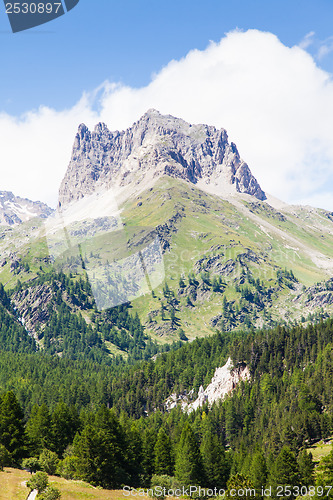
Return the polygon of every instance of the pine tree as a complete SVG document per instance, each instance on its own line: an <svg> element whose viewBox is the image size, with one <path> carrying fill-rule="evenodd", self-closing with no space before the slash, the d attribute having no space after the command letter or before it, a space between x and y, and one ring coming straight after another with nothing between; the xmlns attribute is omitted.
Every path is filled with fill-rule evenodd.
<svg viewBox="0 0 333 500"><path fill-rule="evenodd" d="M26 449L27 439L24 428L23 419L23 412L13 392L9 391L2 397L0 407L0 442L12 456L15 462L23 458Z"/></svg>
<svg viewBox="0 0 333 500"><path fill-rule="evenodd" d="M258 451L253 454L250 469L250 473L249 475L254 487L258 493L262 487L265 487L267 480L267 475L268 471L265 457L261 451Z"/></svg>
<svg viewBox="0 0 333 500"><path fill-rule="evenodd" d="M143 466L143 446L142 437L136 421L132 423L129 419L125 430L126 434L126 445L122 449L124 455L126 466L126 471L129 476L131 485L136 485L140 484L140 478L144 471Z"/></svg>
<svg viewBox="0 0 333 500"><path fill-rule="evenodd" d="M295 455L288 446L284 446L281 450L277 458L273 467L272 475L271 479L274 486L278 485L287 486L296 486L300 484L300 477L299 470ZM281 499L285 498L290 500L290 495L278 497Z"/></svg>
<svg viewBox="0 0 333 500"><path fill-rule="evenodd" d="M44 450L43 450L39 457L39 462L41 470L45 472L50 475L55 474L59 461L59 459L56 453L46 449Z"/></svg>
<svg viewBox="0 0 333 500"><path fill-rule="evenodd" d="M4 466L9 466L11 462L11 458L10 454L4 445L0 444L0 471L3 471Z"/></svg>
<svg viewBox="0 0 333 500"><path fill-rule="evenodd" d="M98 437L98 433L92 425L86 425L81 434L77 434L74 439L73 446L74 454L77 458L77 477L94 485L99 485L100 478L98 474L100 468L101 456L102 451L100 445Z"/></svg>
<svg viewBox="0 0 333 500"><path fill-rule="evenodd" d="M73 443L73 457L71 465L75 470L70 472L74 477L78 477L94 485L106 488L113 488L119 486L125 479L123 465L124 459L123 454L126 449L123 439L123 433L120 424L113 411L103 406L93 415L88 415L87 419L87 423L80 434L76 434Z"/></svg>
<svg viewBox="0 0 333 500"><path fill-rule="evenodd" d="M105 487L113 488L119 485L124 479L124 466L123 453L125 446L124 436L118 420L113 410L109 410L103 404L95 415L95 427L98 432L99 449L100 453L98 459L101 465L99 475L97 478L98 482Z"/></svg>
<svg viewBox="0 0 333 500"><path fill-rule="evenodd" d="M154 449L155 457L154 464L155 474L161 475L163 474L171 476L173 475L174 462L173 457L170 438L166 433L162 427L158 433L157 440Z"/></svg>
<svg viewBox="0 0 333 500"><path fill-rule="evenodd" d="M71 444L77 431L79 427L79 418L77 412L73 407L69 408L64 402L59 402L53 413L51 418L53 447L60 457L69 444Z"/></svg>
<svg viewBox="0 0 333 500"><path fill-rule="evenodd" d="M300 473L301 483L302 485L309 486L314 484L314 469L315 465L313 461L312 453L307 453L307 450L302 450L297 457L297 461Z"/></svg>
<svg viewBox="0 0 333 500"><path fill-rule="evenodd" d="M155 455L154 450L156 442L156 428L152 427L144 429L142 436L142 466L143 472L141 484L142 486L146 485L149 486L154 473L155 463Z"/></svg>
<svg viewBox="0 0 333 500"><path fill-rule="evenodd" d="M32 449L35 454L40 454L43 449L53 449L52 429L51 418L47 406L43 403L40 407L36 405L32 408L31 414L26 427L27 433L32 445Z"/></svg>
<svg viewBox="0 0 333 500"><path fill-rule="evenodd" d="M200 484L203 480L203 472L202 461L199 447L194 434L189 424L190 423L185 423L181 436L176 455L175 470L175 476L183 485L191 485Z"/></svg>
<svg viewBox="0 0 333 500"><path fill-rule="evenodd" d="M229 476L229 465L226 457L224 448L216 433L214 433L211 423L205 418L203 425L203 436L200 449L201 452L206 482L204 484L211 488L217 488L221 489L226 487L226 483Z"/></svg>
<svg viewBox="0 0 333 500"><path fill-rule="evenodd" d="M37 490L39 494L40 494L45 491L49 484L48 481L48 476L45 472L37 471L31 478L27 483L27 487L30 488L31 491L35 489Z"/></svg>
<svg viewBox="0 0 333 500"><path fill-rule="evenodd" d="M176 323L176 316L174 308L171 308L170 315L171 323L171 325L173 328Z"/></svg>
<svg viewBox="0 0 333 500"><path fill-rule="evenodd" d="M249 478L242 474L238 473L231 476L227 483L227 490L226 497L229 498L245 500L249 497L251 498L255 496L254 492L255 493L253 485Z"/></svg>
<svg viewBox="0 0 333 500"><path fill-rule="evenodd" d="M163 291L164 297L167 297L165 298L169 297L170 293L170 289L167 282L165 282L165 284L163 288Z"/></svg>

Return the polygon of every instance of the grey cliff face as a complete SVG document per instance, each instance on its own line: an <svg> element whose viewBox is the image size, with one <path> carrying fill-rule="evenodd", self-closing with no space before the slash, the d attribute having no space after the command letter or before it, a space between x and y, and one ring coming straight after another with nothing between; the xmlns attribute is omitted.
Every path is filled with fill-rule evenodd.
<svg viewBox="0 0 333 500"><path fill-rule="evenodd" d="M19 224L35 217L46 218L54 211L45 204L39 201L32 201L28 199L15 196L12 192L6 191L0 191L0 225L9 225L11 226Z"/></svg>
<svg viewBox="0 0 333 500"><path fill-rule="evenodd" d="M64 206L96 191L108 189L117 186L136 184L165 175L181 179L194 184L199 182L223 187L220 182L226 186L232 186L236 192L251 194L262 201L266 198L265 194L246 163L241 159L234 143L229 144L225 129L217 130L214 126L201 125L191 125L183 120L167 115L161 115L157 110L150 110L125 131L110 132L104 123L99 123L91 133L84 124L80 125L74 143L71 160L59 191L59 205Z"/></svg>

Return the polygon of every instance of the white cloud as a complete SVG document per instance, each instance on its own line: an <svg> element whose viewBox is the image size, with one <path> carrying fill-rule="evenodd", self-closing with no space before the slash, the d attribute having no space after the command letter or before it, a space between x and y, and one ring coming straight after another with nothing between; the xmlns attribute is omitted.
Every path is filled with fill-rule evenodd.
<svg viewBox="0 0 333 500"><path fill-rule="evenodd" d="M332 36L321 42L317 53L317 57L319 61L326 57L328 55L333 51L333 38Z"/></svg>
<svg viewBox="0 0 333 500"><path fill-rule="evenodd" d="M333 195L329 194L333 181L333 84L329 75L318 67L311 56L299 46L287 48L272 34L251 30L244 33L238 31L227 34L219 43L212 43L203 51L194 50L181 60L171 62L156 75L148 86L138 89L106 83L98 105L98 117L94 109L93 96L84 96L73 109L58 112L43 108L19 120L0 114L0 133L5 142L0 151L0 161L4 165L1 188L10 188L20 194L54 201L56 189L66 168L77 125L82 121L91 126L98 121L105 121L110 129L124 129L151 107L195 123L205 123L226 129L230 139L236 143L241 155L266 191L286 201L295 202L305 199L321 200L320 193L325 192L321 205L333 209Z"/></svg>
<svg viewBox="0 0 333 500"><path fill-rule="evenodd" d="M313 44L313 40L316 32L312 31L306 34L298 45L300 48L305 50L306 49L311 45Z"/></svg>
<svg viewBox="0 0 333 500"><path fill-rule="evenodd" d="M46 107L41 107L18 118L12 117L4 113L0 114L0 134L1 140L0 157L1 171L0 190L12 190L14 194L35 200L39 199L55 206L57 198L57 191L69 161L74 137L79 123L86 119L91 125L98 120L98 116L91 110L88 96L84 95L73 108L59 112Z"/></svg>

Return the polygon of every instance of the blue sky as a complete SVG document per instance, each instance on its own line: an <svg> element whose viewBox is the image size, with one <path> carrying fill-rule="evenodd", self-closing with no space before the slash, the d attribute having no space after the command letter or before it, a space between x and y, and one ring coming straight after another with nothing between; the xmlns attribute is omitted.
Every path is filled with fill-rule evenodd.
<svg viewBox="0 0 333 500"><path fill-rule="evenodd" d="M164 2L157 0L80 0L78 6L65 15L43 26L13 35L2 2L0 6L1 75L0 81L0 161L2 172L0 189L10 189L16 193L55 204L57 188L67 166L76 129L81 120L91 126L102 118L112 129L128 126L144 112L146 107L154 107L191 121L199 121L225 128L263 187L279 198L295 203L309 203L333 210L333 148L329 136L333 122L325 121L333 101L333 2L329 0L228 0L171 0Z"/></svg>
<svg viewBox="0 0 333 500"><path fill-rule="evenodd" d="M73 105L83 91L96 89L104 80L119 82L136 87L148 84L152 74L157 72L171 60L181 58L194 48L205 49L210 40L218 42L225 33L236 28L244 30L253 28L274 33L287 46L298 44L308 33L314 32L315 44L308 50L315 52L319 44L324 43L333 35L333 2L329 0L205 0L119 0L80 0L78 6L66 15L43 26L13 35L10 31L8 20L1 3L0 32L1 53L0 110L15 115L44 104L59 109ZM333 52L320 61L322 67L333 73Z"/></svg>

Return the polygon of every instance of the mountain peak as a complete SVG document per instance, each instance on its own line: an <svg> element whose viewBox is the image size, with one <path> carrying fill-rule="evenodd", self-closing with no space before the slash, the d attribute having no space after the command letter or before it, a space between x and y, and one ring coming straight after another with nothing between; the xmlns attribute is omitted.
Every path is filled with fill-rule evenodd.
<svg viewBox="0 0 333 500"><path fill-rule="evenodd" d="M263 201L266 196L245 162L240 158L236 145L228 142L228 136L225 130L202 124L193 125L171 115L163 115L155 109L150 109L127 130L111 132L104 123L98 123L91 133L85 125L81 124L75 139L71 160L59 192L59 204L63 206L92 193L117 187L142 184L165 175L181 179L197 185L202 189L213 190L216 194L235 193L247 193Z"/></svg>
<svg viewBox="0 0 333 500"><path fill-rule="evenodd" d="M157 110L155 108L152 108L148 109L146 113L142 116L154 116L158 115L161 116L161 113Z"/></svg>
<svg viewBox="0 0 333 500"><path fill-rule="evenodd" d="M39 201L32 201L26 198L17 197L10 191L0 191L0 225L6 225L13 226L19 224L35 217L45 218L49 216L53 210L45 204Z"/></svg>

